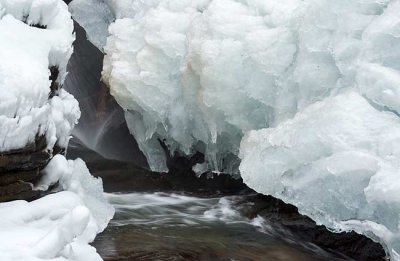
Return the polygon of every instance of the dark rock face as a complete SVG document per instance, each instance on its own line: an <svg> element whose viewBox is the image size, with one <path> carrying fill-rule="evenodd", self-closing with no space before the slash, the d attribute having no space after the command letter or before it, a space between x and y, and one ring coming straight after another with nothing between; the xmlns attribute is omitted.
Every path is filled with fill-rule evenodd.
<svg viewBox="0 0 400 261"><path fill-rule="evenodd" d="M0 153L0 202L23 199L26 200L32 200L38 198L42 192L32 190L32 186L41 176L40 170L44 168L51 159L52 155L46 148L46 144L45 137L38 137L34 143L28 145L22 149ZM58 148L56 151L60 151Z"/></svg>
<svg viewBox="0 0 400 261"><path fill-rule="evenodd" d="M44 136L36 138L35 142L28 144L25 148L21 149L4 152L0 153L0 173L4 173L8 171L22 170L30 170L37 167L40 168L44 167L47 164L49 156L49 152L46 151L46 140Z"/></svg>

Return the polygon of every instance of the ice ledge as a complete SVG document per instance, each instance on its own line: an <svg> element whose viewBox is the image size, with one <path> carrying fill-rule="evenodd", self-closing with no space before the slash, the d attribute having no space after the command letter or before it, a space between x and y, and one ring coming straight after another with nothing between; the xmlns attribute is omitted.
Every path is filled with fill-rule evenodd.
<svg viewBox="0 0 400 261"><path fill-rule="evenodd" d="M258 192L276 197L299 208L300 213L307 215L317 222L337 231L345 231L354 230L382 243L386 246L393 260L399 260L397 254L400 250L400 199L399 195L400 185L399 177L400 139L400 120L394 113L377 111L363 98L355 92L348 92L343 94L315 103L296 115L293 119L283 122L278 127L248 132L241 142L240 156L242 160L240 170L245 183Z"/></svg>

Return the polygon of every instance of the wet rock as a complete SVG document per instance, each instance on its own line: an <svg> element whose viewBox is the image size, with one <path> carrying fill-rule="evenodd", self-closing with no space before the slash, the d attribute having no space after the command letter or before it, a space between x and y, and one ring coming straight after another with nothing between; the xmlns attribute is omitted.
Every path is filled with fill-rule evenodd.
<svg viewBox="0 0 400 261"><path fill-rule="evenodd" d="M30 170L38 168L40 169L47 165L47 164L51 158L51 152L45 151L37 151L32 153L28 153L24 152L20 153L4 155L0 155L0 173L3 173L11 171L23 171Z"/></svg>
<svg viewBox="0 0 400 261"><path fill-rule="evenodd" d="M4 202L14 200L32 200L38 197L40 197L39 196L41 192L32 190L32 184L23 181L19 181L12 184L5 186L1 186L0 189L0 202Z"/></svg>
<svg viewBox="0 0 400 261"><path fill-rule="evenodd" d="M56 146L53 150L53 152L48 151L45 137L40 135L35 141L21 149L4 152L0 152L0 202L4 202L14 200L33 200L43 195L43 192L33 190L33 186L41 177L41 171L48 163L54 154L63 153L63 149Z"/></svg>
<svg viewBox="0 0 400 261"><path fill-rule="evenodd" d="M253 218L260 216L264 218L273 224L281 227L282 231L290 231L296 237L305 242L309 242L316 245L324 250L336 253L340 253L358 261L372 261L385 260L385 251L381 245L364 236L358 234L354 232L350 232L334 233L330 231L324 226L320 226L308 217L300 214L295 206L287 204L280 200L272 197L254 193L256 194L243 197L235 206L241 213L249 218Z"/></svg>
<svg viewBox="0 0 400 261"><path fill-rule="evenodd" d="M6 172L2 174L0 174L0 186L5 186L23 181L26 182L33 182L39 178L40 177L40 173L39 168L33 170L27 171ZM2 192L1 190L0 193Z"/></svg>

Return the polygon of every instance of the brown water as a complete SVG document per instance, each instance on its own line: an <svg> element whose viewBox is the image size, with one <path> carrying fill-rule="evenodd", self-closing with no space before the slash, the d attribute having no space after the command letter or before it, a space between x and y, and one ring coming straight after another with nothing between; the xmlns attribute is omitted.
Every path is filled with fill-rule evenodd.
<svg viewBox="0 0 400 261"><path fill-rule="evenodd" d="M283 234L261 217L250 220L243 217L233 208L233 202L240 197L200 198L173 194L157 193L132 193L128 194L108 194L109 201L116 207L116 214L106 231L98 236L94 244L101 256L106 260L262 260L281 261L330 260L346 260L331 255L312 245L297 242L288 234Z"/></svg>

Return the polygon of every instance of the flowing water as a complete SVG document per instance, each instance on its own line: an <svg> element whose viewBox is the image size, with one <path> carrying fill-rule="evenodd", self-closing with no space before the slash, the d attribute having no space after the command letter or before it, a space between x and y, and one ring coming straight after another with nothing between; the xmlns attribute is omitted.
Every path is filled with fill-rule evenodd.
<svg viewBox="0 0 400 261"><path fill-rule="evenodd" d="M105 260L267 260L283 260L294 261L317 260L345 260L333 256L312 245L302 244L297 243L287 235L282 236L282 231L277 230L265 220L260 217L250 220L240 215L233 205L240 196L213 198L201 198L175 194L157 193L129 193L125 194L107 194L110 201L116 208L116 214L106 231L97 237L94 245Z"/></svg>

